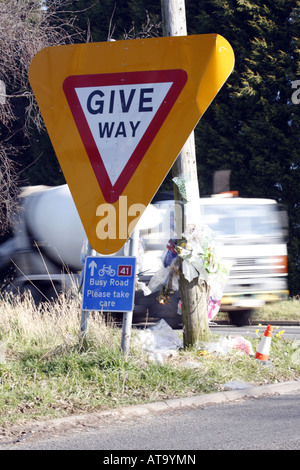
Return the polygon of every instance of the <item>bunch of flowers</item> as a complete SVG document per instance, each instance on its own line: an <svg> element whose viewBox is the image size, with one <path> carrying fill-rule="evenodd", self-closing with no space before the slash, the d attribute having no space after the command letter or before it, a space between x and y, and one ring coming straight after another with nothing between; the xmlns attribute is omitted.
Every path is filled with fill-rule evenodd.
<svg viewBox="0 0 300 470"><path fill-rule="evenodd" d="M230 265L223 262L221 255L221 246L216 243L214 233L207 225L200 225L185 232L180 240L170 239L167 245L167 252L164 258L164 266L151 280L148 286L152 292L160 285L161 289L158 297L158 301L163 304L168 303L171 293L179 289L179 261L182 260L182 272L185 278L190 282L197 277L199 283L206 283L207 291L208 318L211 320L219 310L221 298L228 278Z"/></svg>

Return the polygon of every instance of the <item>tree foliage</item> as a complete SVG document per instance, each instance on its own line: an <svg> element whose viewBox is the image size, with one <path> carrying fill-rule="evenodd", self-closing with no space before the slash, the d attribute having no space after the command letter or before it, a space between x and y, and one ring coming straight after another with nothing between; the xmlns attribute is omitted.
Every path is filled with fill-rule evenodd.
<svg viewBox="0 0 300 470"><path fill-rule="evenodd" d="M300 218L300 208L298 192L300 171L299 150L299 115L300 107L292 102L292 84L299 76L299 24L300 2L296 0L225 0L205 0L201 2L187 1L188 33L207 33L216 32L223 35L231 44L234 50L236 59L234 71L225 85L202 119L196 130L199 176L202 194L210 194L212 190L211 178L215 170L231 169L231 188L238 190L242 197L270 197L286 205L288 209L290 224L289 262L290 288L292 293L299 293L300 262L299 258Z"/></svg>
<svg viewBox="0 0 300 470"><path fill-rule="evenodd" d="M95 42L106 41L111 38L116 40L161 35L161 30L158 19L161 13L160 0L152 2L141 0L70 0L67 12L62 7L62 12L67 17L70 11L76 16L75 23L85 34L86 41L91 42Z"/></svg>
<svg viewBox="0 0 300 470"><path fill-rule="evenodd" d="M57 14L57 10L62 1L47 1L47 9L40 0L0 0L0 15L1 19L0 28L0 80L5 86L1 88L0 113L0 212L1 228L2 232L7 229L17 208L16 196L18 191L19 172L22 165L22 155L25 145L29 145L29 137L33 126L39 130L43 129L43 124L36 101L28 83L28 71L31 60L36 53L44 47L73 41L71 35L72 19L62 21Z"/></svg>
<svg viewBox="0 0 300 470"><path fill-rule="evenodd" d="M291 85L299 73L299 41L297 36L299 29L299 1L255 1L237 0L225 1L202 1L198 9L192 8L193 15L189 17L190 33L218 32L228 39L234 49L236 60L234 71L227 83L207 112L199 126L198 138L199 164L206 176L202 183L204 192L210 192L207 165L213 169L232 168L233 185L239 188L243 196L276 196L277 200L284 199L286 186L282 173L287 179L296 175L294 171L299 156L297 149L299 122L299 110L291 101L292 90ZM189 5L196 2L186 2Z"/></svg>

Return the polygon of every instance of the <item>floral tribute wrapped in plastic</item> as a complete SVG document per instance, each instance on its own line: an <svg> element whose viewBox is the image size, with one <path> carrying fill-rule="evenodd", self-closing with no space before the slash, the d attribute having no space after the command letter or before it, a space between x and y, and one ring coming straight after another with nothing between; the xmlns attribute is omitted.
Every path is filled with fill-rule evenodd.
<svg viewBox="0 0 300 470"><path fill-rule="evenodd" d="M230 264L223 262L221 254L222 246L216 242L214 233L207 225L201 225L191 229L183 234L181 240L169 240L167 247L167 251L164 257L164 265L151 279L148 285L148 294L159 290L158 301L163 304L168 302L170 295L179 289L180 271L179 266L181 260L182 263L182 275L190 282L197 277L200 284L205 283L207 294L207 312L209 322L218 313L225 286L229 276Z"/></svg>

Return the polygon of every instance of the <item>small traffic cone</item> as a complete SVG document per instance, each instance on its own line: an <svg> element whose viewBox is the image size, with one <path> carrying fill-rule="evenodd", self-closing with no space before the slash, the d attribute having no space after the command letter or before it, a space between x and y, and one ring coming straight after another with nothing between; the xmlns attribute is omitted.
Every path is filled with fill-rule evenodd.
<svg viewBox="0 0 300 470"><path fill-rule="evenodd" d="M256 353L255 358L264 361L268 361L269 356L272 333L273 327L270 325L268 325L262 338L257 349Z"/></svg>

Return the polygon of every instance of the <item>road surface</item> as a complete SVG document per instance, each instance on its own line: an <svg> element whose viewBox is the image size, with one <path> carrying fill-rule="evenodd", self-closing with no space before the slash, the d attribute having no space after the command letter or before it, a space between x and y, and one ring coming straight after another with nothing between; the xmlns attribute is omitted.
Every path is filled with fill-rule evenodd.
<svg viewBox="0 0 300 470"><path fill-rule="evenodd" d="M103 463L104 456L113 455L137 455L133 451L142 450L150 451L146 455L177 455L175 451L185 451L184 455L196 455L197 450L300 450L300 388L298 391L290 392L285 394L243 399L232 402L191 407L179 407L171 408L167 411L136 415L119 418L105 418L96 422L86 420L85 425L74 425L68 429L61 430L50 427L40 434L30 433L21 436L19 442L1 443L0 450L96 450L107 451L99 454L98 463ZM143 454L138 454L141 460ZM135 464L142 463L137 460Z"/></svg>
<svg viewBox="0 0 300 470"><path fill-rule="evenodd" d="M237 335L255 337L256 335L256 331L258 330L263 333L266 329L266 325L259 326L257 325L238 327L231 325L217 325L213 326L210 326L210 331L215 334ZM300 326L288 326L280 325L277 330L273 325L273 336L280 331L284 330L283 337L290 339L300 339Z"/></svg>

